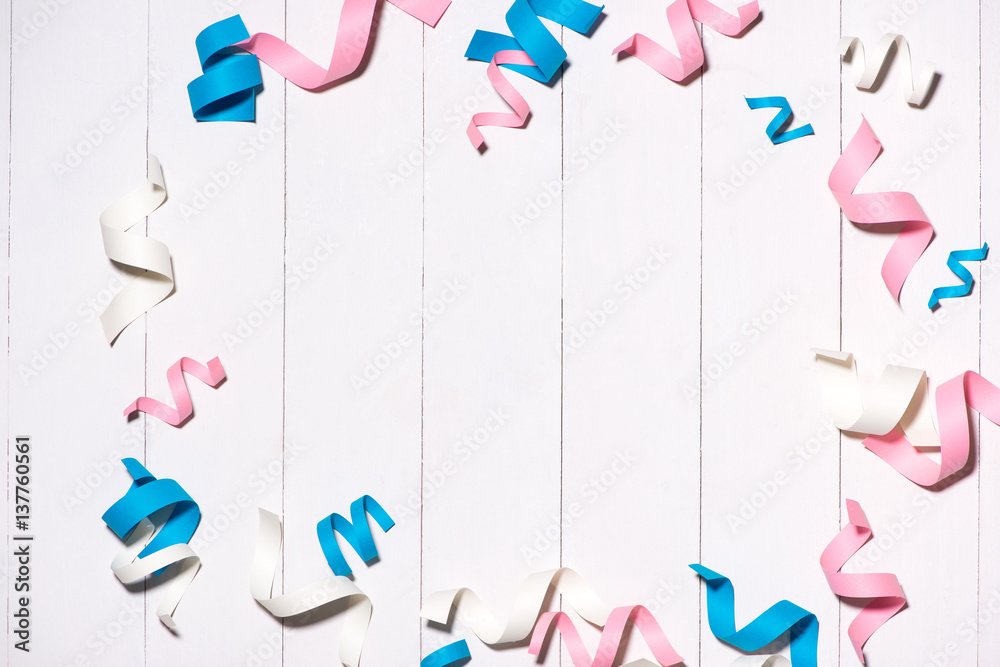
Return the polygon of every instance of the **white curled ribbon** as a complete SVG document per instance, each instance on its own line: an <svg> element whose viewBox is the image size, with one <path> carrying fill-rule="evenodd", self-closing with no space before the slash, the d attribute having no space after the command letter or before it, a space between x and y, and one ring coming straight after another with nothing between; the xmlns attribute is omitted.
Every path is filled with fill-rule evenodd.
<svg viewBox="0 0 1000 667"><path fill-rule="evenodd" d="M867 435L885 435L891 432L898 424L909 440L918 448L940 448L940 439L932 419L933 407L928 391L926 373L922 370L901 366L887 365L866 403L862 402L861 391L853 355L846 352L812 349L816 356L822 391L826 408L837 428L843 431Z"/></svg>
<svg viewBox="0 0 1000 667"><path fill-rule="evenodd" d="M153 536L155 528L152 522L144 518L133 530L126 540L124 546L115 557L111 564L112 571L122 583L129 584L141 581L147 576L172 564L178 564L178 569L169 582L163 586L163 595L156 612L159 619L167 628L173 629L177 626L172 617L179 603L201 566L199 557L188 544L184 543L172 545L139 559L138 555Z"/></svg>
<svg viewBox="0 0 1000 667"><path fill-rule="evenodd" d="M906 71L903 77L903 93L906 101L910 106L920 107L925 104L934 81L935 73L935 64L928 62L923 66L916 85L913 81L913 69L910 52L907 40L901 35L887 32L876 44L872 58L866 61L864 47L859 38L847 36L838 41L837 49L842 58L850 56L856 88L868 91L874 87L887 63L890 48L895 44L898 50L898 55Z"/></svg>
<svg viewBox="0 0 1000 667"><path fill-rule="evenodd" d="M348 577L332 575L284 595L272 596L273 585L282 543L282 523L276 514L260 508L260 526L250 576L250 591L255 600L275 617L282 618L298 615L338 600L347 600L348 605L339 643L339 656L342 663L349 667L358 667L372 612L372 605L369 598Z"/></svg>
<svg viewBox="0 0 1000 667"><path fill-rule="evenodd" d="M110 344L134 320L169 296L173 289L172 267L168 247L161 242L138 234L131 234L127 231L162 205L167 196L160 163L152 154L148 159L148 173L147 180L105 209L100 216L101 231L106 255L114 262L144 271L116 295L100 317L105 336Z"/></svg>
<svg viewBox="0 0 1000 667"><path fill-rule="evenodd" d="M491 645L522 641L530 635L550 589L554 589L563 596L563 602L575 610L580 617L589 622L603 627L612 611L598 597L582 577L568 567L531 574L521 585L506 623L499 622L475 593L466 587L432 593L423 604L420 616L432 622L447 625L453 608L457 609L463 621L485 644Z"/></svg>

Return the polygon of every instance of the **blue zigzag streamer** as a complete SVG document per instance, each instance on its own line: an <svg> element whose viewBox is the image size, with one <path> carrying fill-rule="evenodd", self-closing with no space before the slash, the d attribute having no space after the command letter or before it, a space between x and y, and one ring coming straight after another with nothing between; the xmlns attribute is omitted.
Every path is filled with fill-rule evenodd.
<svg viewBox="0 0 1000 667"><path fill-rule="evenodd" d="M159 531L137 556L141 558L175 544L188 543L195 531L200 519L200 508L176 481L169 479L157 479L133 457L121 460L134 480L124 496L110 507L101 518L120 539L124 540L142 520L161 510L173 506ZM154 573L158 576L167 568L162 568Z"/></svg>
<svg viewBox="0 0 1000 667"><path fill-rule="evenodd" d="M795 129L782 132L781 129L789 123L793 114L787 98L778 96L771 97L744 98L751 109L770 108L779 108L779 112L766 128L766 133L773 144L779 144L805 136L815 134L810 123Z"/></svg>
<svg viewBox="0 0 1000 667"><path fill-rule="evenodd" d="M468 646L464 639L447 645L431 653L422 659L420 663L420 667L447 667L454 665L465 664L471 657Z"/></svg>
<svg viewBox="0 0 1000 667"><path fill-rule="evenodd" d="M947 266L959 279L963 281L963 285L938 287L933 290L927 306L932 310L939 305L940 299L961 297L970 294L974 281L972 274L959 262L982 261L986 259L988 252L988 244L984 243L981 249L960 250L951 252L947 261Z"/></svg>
<svg viewBox="0 0 1000 667"><path fill-rule="evenodd" d="M195 39L203 74L188 85L188 91L194 117L200 121L255 121L255 96L262 80L257 56L240 52L236 53L227 47L250 37L241 16L237 15L209 25Z"/></svg>
<svg viewBox="0 0 1000 667"><path fill-rule="evenodd" d="M711 632L719 639L743 651L756 651L771 643L785 632L791 630L791 659L794 667L816 667L817 661L819 622L814 614L786 600L779 601L740 630L736 630L734 608L734 588L729 579L699 564L690 565L706 582L707 610Z"/></svg>
<svg viewBox="0 0 1000 667"><path fill-rule="evenodd" d="M542 83L547 83L553 79L568 55L559 42L545 27L539 17L549 20L582 34L589 31L604 8L579 0L515 0L506 14L506 21L512 36L480 30L476 30L465 56L470 59L489 63L498 51L513 50L526 52L537 66L507 64L501 65Z"/></svg>
<svg viewBox="0 0 1000 667"><path fill-rule="evenodd" d="M317 532L320 544L329 565L337 576L348 576L353 572L345 560L335 534L339 532L366 563L376 558L378 554L366 514L374 518L382 530L386 532L394 526L394 522L382 507L371 496L365 495L353 502L351 506L351 520L334 513L320 521L317 526Z"/></svg>

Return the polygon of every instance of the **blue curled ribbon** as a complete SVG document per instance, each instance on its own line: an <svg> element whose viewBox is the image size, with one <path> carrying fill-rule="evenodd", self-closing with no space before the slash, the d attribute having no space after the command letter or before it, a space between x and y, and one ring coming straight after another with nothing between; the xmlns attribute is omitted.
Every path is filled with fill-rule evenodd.
<svg viewBox="0 0 1000 667"><path fill-rule="evenodd" d="M779 112L769 124L765 131L772 143L776 145L802 137L815 134L810 123L795 129L782 132L782 128L789 124L792 116L792 110L786 97L772 96L774 97L745 98L750 109L771 108L780 108Z"/></svg>
<svg viewBox="0 0 1000 667"><path fill-rule="evenodd" d="M786 631L790 631L791 659L794 667L817 667L819 621L814 614L786 600L781 600L737 632L735 625L734 604L734 588L729 579L699 564L690 565L706 582L707 610L711 632L719 639L743 651L756 651L771 643Z"/></svg>
<svg viewBox="0 0 1000 667"><path fill-rule="evenodd" d="M188 84L188 92L195 119L201 121L255 121L255 96L262 82L259 64L257 56L245 53L235 53L227 47L250 37L240 15L236 15L209 25L196 38L195 42L202 68L203 74Z"/></svg>
<svg viewBox="0 0 1000 667"><path fill-rule="evenodd" d="M159 511L171 507L170 512L159 531L139 554L140 558L175 544L188 543L197 528L201 514L198 505L176 481L169 479L157 479L134 458L125 458L122 462L134 480L124 496L116 502L103 514L102 519L120 539L124 540L141 521ZM158 576L167 568L162 568L154 573Z"/></svg>
<svg viewBox="0 0 1000 667"><path fill-rule="evenodd" d="M947 262L947 266L957 277L963 281L963 285L938 287L932 290L932 294L927 306L932 310L938 306L940 299L966 296L971 293L974 280L972 274L959 262L976 261L982 261L986 259L988 252L988 244L984 243L981 249L959 250L950 252Z"/></svg>
<svg viewBox="0 0 1000 667"><path fill-rule="evenodd" d="M429 654L421 660L420 667L448 667L452 665L464 664L472 658L466 641L463 639L447 645Z"/></svg>
<svg viewBox="0 0 1000 667"><path fill-rule="evenodd" d="M326 517L317 524L317 531L319 542L328 563L336 576L348 576L353 572L344 558L334 533L339 532L356 552L366 563L376 558L378 553L366 515L372 516L385 533L396 524L379 504L371 496L365 495L351 503L351 521L338 514L334 513Z"/></svg>
<svg viewBox="0 0 1000 667"><path fill-rule="evenodd" d="M506 50L525 51L537 66L507 64L501 65L542 83L547 83L552 80L566 59L567 54L559 42L545 27L539 17L547 19L581 34L587 34L604 8L579 0L515 0L506 14L506 21L512 36L480 30L476 31L465 54L466 58L489 63L497 52Z"/></svg>

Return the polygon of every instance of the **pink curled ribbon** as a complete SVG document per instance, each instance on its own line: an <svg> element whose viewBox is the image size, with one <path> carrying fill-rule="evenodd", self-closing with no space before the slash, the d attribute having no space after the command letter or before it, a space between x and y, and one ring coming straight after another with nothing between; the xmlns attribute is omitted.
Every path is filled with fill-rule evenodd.
<svg viewBox="0 0 1000 667"><path fill-rule="evenodd" d="M636 57L663 76L675 82L682 82L701 68L704 63L704 49L694 22L697 21L726 36L735 37L744 31L761 14L756 0L738 7L738 17L730 14L707 0L676 0L666 9L667 19L680 56L675 55L647 36L637 33L613 50L612 56L623 52Z"/></svg>
<svg viewBox="0 0 1000 667"><path fill-rule="evenodd" d="M179 427L193 416L193 407L183 374L187 373L213 388L218 386L226 377L225 372L218 357L211 359L204 365L190 358L183 357L168 369L167 374L168 384L176 409L160 401L146 397L141 397L137 399L125 409L124 415L128 416L137 411L146 413L171 425Z"/></svg>
<svg viewBox="0 0 1000 667"><path fill-rule="evenodd" d="M258 33L233 45L256 56L290 82L306 90L315 90L343 79L354 73L360 65L370 40L377 0L347 0L342 8L330 64L325 69L276 36L266 33ZM431 27L435 26L450 4L451 0L389 0L397 7Z"/></svg>
<svg viewBox="0 0 1000 667"><path fill-rule="evenodd" d="M525 51L505 50L496 53L487 68L487 75L491 84L499 95L513 112L482 112L474 114L467 128L467 135L477 150L485 144L485 139L478 127L483 126L513 128L520 128L526 124L530 111L529 105L502 73L498 65L508 64L534 66L535 64Z"/></svg>
<svg viewBox="0 0 1000 667"><path fill-rule="evenodd" d="M838 596L871 600L852 621L848 629L848 635L860 660L864 664L863 646L873 633L906 605L906 599L896 576L888 573L867 574L838 572L848 561L872 536L872 530L859 503L849 498L846 502L849 523L833 539L823 551L820 562L832 591Z"/></svg>
<svg viewBox="0 0 1000 667"><path fill-rule="evenodd" d="M552 628L558 628L575 667L611 667L615 660L623 640L623 635L628 625L632 624L638 629L658 663L665 667L683 662L683 658L677 654L654 617L643 605L616 607L611 612L602 632L595 656L591 657L570 617L564 612L545 612L539 616L531 637L528 654L539 655Z"/></svg>
<svg viewBox="0 0 1000 667"><path fill-rule="evenodd" d="M934 231L924 212L912 194L904 192L853 193L859 182L878 157L882 146L867 121L862 116L862 124L832 169L828 180L829 187L847 219L857 225L886 226L886 232L895 231L902 225L899 235L886 256L881 271L883 281L898 305L902 285L933 237Z"/></svg>

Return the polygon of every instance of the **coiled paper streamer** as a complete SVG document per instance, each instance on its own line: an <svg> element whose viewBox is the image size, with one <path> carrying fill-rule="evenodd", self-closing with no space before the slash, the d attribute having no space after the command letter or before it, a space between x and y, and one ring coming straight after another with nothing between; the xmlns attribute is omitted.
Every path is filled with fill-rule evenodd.
<svg viewBox="0 0 1000 667"><path fill-rule="evenodd" d="M845 36L838 43L837 48L841 57L852 62L855 86L860 89L868 91L872 90L878 81L880 74L887 64L890 50L895 43L906 72L903 81L903 93L905 101L911 106L922 107L926 102L935 79L935 66L931 63L926 63L921 71L918 83L913 85L913 68L908 43L904 36L887 32L876 44L873 59L866 62L864 46L859 38Z"/></svg>
<svg viewBox="0 0 1000 667"><path fill-rule="evenodd" d="M591 658L575 626L569 616L563 612L545 612L539 617L532 634L528 654L539 655L551 629L558 628L575 667L612 667L621 646L626 628L631 624L638 629L658 664L667 667L683 662L683 658L677 654L652 614L642 605L616 608L612 610L603 629L595 656ZM653 664L646 660L628 662L624 667Z"/></svg>
<svg viewBox="0 0 1000 667"><path fill-rule="evenodd" d="M262 81L257 57L249 54L232 53L227 47L250 37L240 15L236 15L208 26L197 36L195 42L203 74L187 85L194 118L200 121L253 121L255 117L255 95Z"/></svg>
<svg viewBox="0 0 1000 667"><path fill-rule="evenodd" d="M392 528L395 524L379 503L366 494L351 504L351 521L338 514L334 513L320 521L317 526L318 539L327 561L335 575L348 576L353 572L345 559L337 542L335 533L340 533L357 553L366 563L378 557L378 553L366 515L371 515L384 532Z"/></svg>
<svg viewBox="0 0 1000 667"><path fill-rule="evenodd" d="M851 430L861 433L871 433L862 444L900 473L920 486L932 486L967 466L971 449L970 425L966 404L995 424L1000 425L1000 390L974 371L967 371L938 386L935 393L940 437L940 463L916 449L917 442L905 425L886 427L897 413L900 405L910 406L915 400L902 383L878 383L883 395L878 396L879 405L887 405L893 408L876 411L870 404L864 412L870 413L870 431L856 426ZM833 388L823 389L831 412L852 401L843 366L839 368L830 362L829 353L816 353L821 366L828 366L825 379L833 378L838 382ZM886 373L901 374L900 367L887 366ZM853 358L848 354L848 373L854 374ZM837 386L848 395L837 397Z"/></svg>
<svg viewBox="0 0 1000 667"><path fill-rule="evenodd" d="M781 131L783 127L790 123L792 112L790 105L786 97L773 96L773 97L745 98L750 109L771 108L779 108L778 113L768 125L765 131L772 143L776 145L805 136L815 134L810 123L793 130Z"/></svg>
<svg viewBox="0 0 1000 667"><path fill-rule="evenodd" d="M160 576L169 565L177 564L178 568L171 581L162 587L163 596L157 608L157 616L165 626L172 629L177 626L172 617L181 599L200 568L200 560L187 543L194 533L200 519L199 507L176 481L168 479L157 479L135 459L127 458L122 461L134 481L124 496L109 508L101 518L121 540L125 540L125 546L112 561L111 568L122 583L129 584L143 580L150 574ZM149 517L169 508L169 513L154 537L155 526Z"/></svg>
<svg viewBox="0 0 1000 667"><path fill-rule="evenodd" d="M612 55L623 53L634 56L665 77L675 82L682 82L701 68L704 63L704 52L700 36L693 22L697 21L726 36L735 37L744 31L759 15L759 7L756 0L736 8L739 16L733 16L707 0L675 0L666 10L668 22L680 56L675 55L647 36L637 33L613 50Z"/></svg>
<svg viewBox="0 0 1000 667"><path fill-rule="evenodd" d="M855 194L854 190L863 176L879 156L881 145L867 121L862 117L862 124L832 169L828 180L829 187L847 219L857 225L869 225L874 226L903 224L902 230L884 260L881 272L884 283L897 303L902 285L914 265L931 241L934 231L924 212L912 194L904 192L888 192Z"/></svg>
<svg viewBox="0 0 1000 667"><path fill-rule="evenodd" d="M464 639L447 645L431 653L422 659L420 663L420 667L447 667L454 665L465 664L471 657L468 646Z"/></svg>
<svg viewBox="0 0 1000 667"><path fill-rule="evenodd" d="M706 582L707 610L711 632L719 639L743 651L756 651L777 639L786 631L790 631L790 645L791 661L794 667L816 667L817 661L819 623L815 615L786 600L779 601L740 630L736 630L734 608L734 588L729 579L699 564L690 565Z"/></svg>
<svg viewBox="0 0 1000 667"><path fill-rule="evenodd" d="M349 667L358 667L372 612L372 605L368 597L349 578L333 575L305 586L285 595L272 596L273 583L278 564L282 540L282 524L277 515L260 508L260 526L250 576L250 591L255 600L275 617L282 618L298 615L338 600L346 600L348 604L339 642L339 657L342 663Z"/></svg>
<svg viewBox="0 0 1000 667"><path fill-rule="evenodd" d="M582 34L590 30L603 8L580 0L515 0L506 14L506 21L512 36L479 30L474 35L465 55L469 59L490 63L487 72L491 83L501 97L513 109L514 113L482 113L474 115L466 131L477 150L484 145L484 138L477 128L483 126L522 127L526 121L530 110L527 104L496 68L503 66L542 83L548 83L556 76L568 55L559 42L545 27L539 16Z"/></svg>
<svg viewBox="0 0 1000 667"><path fill-rule="evenodd" d="M821 556L820 563L832 591L839 596L872 601L853 619L847 631L860 661L864 664L863 646L876 630L903 608L907 600L895 575L880 573L876 574L844 573L838 572L849 560L872 536L872 530L859 503L848 498L846 502L849 522L827 546Z"/></svg>
<svg viewBox="0 0 1000 667"><path fill-rule="evenodd" d="M448 590L432 593L424 603L420 613L421 617L438 624L448 625L453 607L458 609L463 621L484 644L493 645L521 641L530 635L548 594L549 588L553 588L563 596L563 602L576 611L584 620L599 626L604 626L611 612L579 575L568 567L531 574L521 585L506 624L497 621L479 597L468 588Z"/></svg>
<svg viewBox="0 0 1000 667"><path fill-rule="evenodd" d="M147 181L126 194L102 212L100 216L100 224L105 253L113 262L144 271L115 296L100 317L106 339L112 345L123 329L144 313L169 296L173 290L173 279L169 250L162 242L139 235L126 232L162 205L167 196L160 163L155 156L149 155Z"/></svg>
<svg viewBox="0 0 1000 667"><path fill-rule="evenodd" d="M970 261L982 261L986 259L988 252L988 244L984 243L981 249L959 250L950 252L947 262L947 266L959 279L963 281L963 285L957 286L942 286L934 289L927 306L933 310L942 298L954 298L966 296L971 293L974 280L972 274L960 263Z"/></svg>
<svg viewBox="0 0 1000 667"><path fill-rule="evenodd" d="M213 388L218 386L226 377L225 372L218 357L211 359L205 366L190 358L183 357L168 369L167 374L168 385L173 399L177 407L173 408L160 401L146 397L138 398L124 410L125 417L137 411L147 413L173 426L182 426L193 414L193 407L183 374L188 373Z"/></svg>

